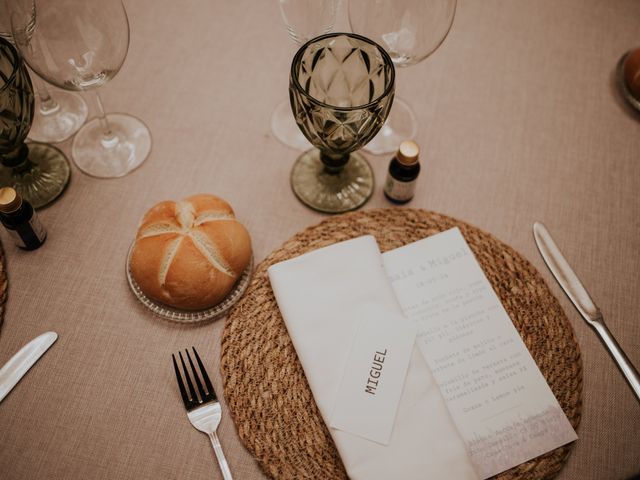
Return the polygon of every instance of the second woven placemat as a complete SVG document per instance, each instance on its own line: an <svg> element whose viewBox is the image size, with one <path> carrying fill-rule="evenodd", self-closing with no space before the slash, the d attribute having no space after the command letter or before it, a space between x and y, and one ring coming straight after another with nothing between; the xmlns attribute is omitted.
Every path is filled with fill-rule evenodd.
<svg viewBox="0 0 640 480"><path fill-rule="evenodd" d="M5 255L3 247L0 241L0 329L3 322L5 309L5 305L7 298L8 285L8 281L5 263Z"/></svg>
<svg viewBox="0 0 640 480"><path fill-rule="evenodd" d="M295 235L258 265L246 294L227 318L222 339L221 369L225 395L241 440L256 458L269 476L276 479L347 479L346 473L334 444L317 408L274 298L266 272L270 265L334 243L372 233L383 252L457 226L470 246L505 308L574 428L578 426L580 419L582 379L580 352L571 326L560 306L535 268L512 248L485 232L456 219L428 211L407 209L378 209L332 217ZM559 472L572 447L566 445L496 476L501 480L550 479Z"/></svg>

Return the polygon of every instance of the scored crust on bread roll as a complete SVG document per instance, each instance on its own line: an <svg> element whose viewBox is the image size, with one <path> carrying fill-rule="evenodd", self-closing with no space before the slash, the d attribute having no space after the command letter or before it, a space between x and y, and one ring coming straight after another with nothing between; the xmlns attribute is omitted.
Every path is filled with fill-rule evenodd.
<svg viewBox="0 0 640 480"><path fill-rule="evenodd" d="M163 201L151 208L142 219L131 254L130 265L131 274L143 292L151 298L176 308L194 310L208 308L222 301L248 266L251 258L251 239L245 227L237 221L229 204L218 197L206 193L188 197L181 201Z"/></svg>

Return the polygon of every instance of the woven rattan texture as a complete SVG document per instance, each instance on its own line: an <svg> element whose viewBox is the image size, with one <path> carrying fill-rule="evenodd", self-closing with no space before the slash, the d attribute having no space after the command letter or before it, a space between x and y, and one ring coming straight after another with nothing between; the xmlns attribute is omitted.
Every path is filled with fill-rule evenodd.
<svg viewBox="0 0 640 480"><path fill-rule="evenodd" d="M5 256L3 247L0 241L0 328L3 322L5 310L5 306L7 298L8 284L8 280L6 268L5 263Z"/></svg>
<svg viewBox="0 0 640 480"><path fill-rule="evenodd" d="M295 235L259 264L247 292L228 317L222 337L221 368L226 398L240 437L268 475L276 479L346 479L347 475L327 429L319 413L274 298L267 275L267 268L273 264L321 247L366 234L374 234L382 251L390 250L456 226L460 229L574 428L578 426L580 420L582 380L580 351L571 326L558 302L534 267L518 253L489 234L456 219L428 211L407 209L378 209L332 217ZM499 480L550 479L559 472L571 449L569 444L496 476Z"/></svg>

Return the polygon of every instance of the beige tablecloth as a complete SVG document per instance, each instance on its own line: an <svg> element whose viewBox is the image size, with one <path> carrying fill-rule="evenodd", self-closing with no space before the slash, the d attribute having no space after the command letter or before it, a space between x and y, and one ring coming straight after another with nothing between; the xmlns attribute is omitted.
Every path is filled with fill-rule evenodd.
<svg viewBox="0 0 640 480"><path fill-rule="evenodd" d="M289 172L297 152L281 145L270 133L269 116L277 102L286 98L289 62L295 50L279 16L277 2L202 0L184 2L126 0L132 32L129 56L119 75L101 90L105 104L110 111L125 111L144 119L153 134L153 150L147 162L130 176L115 180L96 180L74 170L70 188L57 203L40 213L50 235L44 247L31 253L18 250L2 230L11 285L6 314L0 333L0 365L28 340L49 329L59 332L59 341L0 405L0 476L4 479L221 479L208 439L193 429L185 417L170 362L170 353L195 344L209 367L216 389L223 395L218 368L220 338L224 320L201 327L181 327L155 319L131 295L124 274L125 256L141 215L158 200L211 191L229 200L252 235L257 262L294 233L325 217L302 206L289 190ZM535 219L545 222L604 312L610 328L635 364L640 366L640 199L640 118L621 101L614 83L614 67L625 50L640 46L640 3L636 0L460 1L451 34L432 58L398 73L398 93L414 107L420 126L417 138L423 149L423 170L412 207L431 209L460 218L485 229L523 253L542 272L570 317L582 349L584 370L584 406L578 441L559 480L622 479L640 472L640 406L594 333L584 324L547 271L534 245L531 228ZM236 479L264 479L256 463L240 443L225 403L221 439ZM377 189L367 208L389 206L380 190L389 158L371 157L377 177ZM69 141L60 147L69 154Z"/></svg>

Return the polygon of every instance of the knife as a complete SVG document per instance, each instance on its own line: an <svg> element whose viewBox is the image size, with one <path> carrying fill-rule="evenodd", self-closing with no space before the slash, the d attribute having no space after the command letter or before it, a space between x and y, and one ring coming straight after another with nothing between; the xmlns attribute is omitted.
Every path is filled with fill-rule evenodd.
<svg viewBox="0 0 640 480"><path fill-rule="evenodd" d="M37 360L41 357L58 338L57 332L47 332L37 337L28 343L11 358L0 370L0 403L5 397L20 380Z"/></svg>
<svg viewBox="0 0 640 480"><path fill-rule="evenodd" d="M597 333L622 372L638 400L640 401L640 375L606 326L600 310L595 304L587 291L571 268L545 227L542 223L535 222L533 226L534 237L538 248L545 262L566 294L583 318Z"/></svg>

